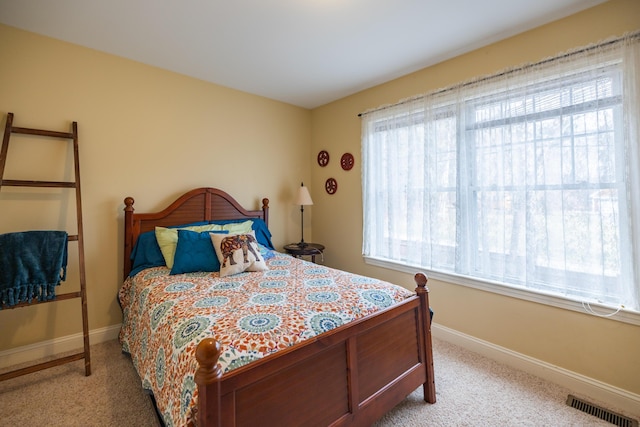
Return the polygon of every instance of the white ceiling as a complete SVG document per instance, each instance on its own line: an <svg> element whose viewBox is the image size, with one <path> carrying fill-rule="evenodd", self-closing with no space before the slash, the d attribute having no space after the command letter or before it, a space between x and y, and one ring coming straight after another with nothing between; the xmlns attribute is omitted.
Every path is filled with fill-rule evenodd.
<svg viewBox="0 0 640 427"><path fill-rule="evenodd" d="M228 87L307 108L313 108L502 39L604 2L606 0L0 0L0 22L12 26L134 60Z"/></svg>

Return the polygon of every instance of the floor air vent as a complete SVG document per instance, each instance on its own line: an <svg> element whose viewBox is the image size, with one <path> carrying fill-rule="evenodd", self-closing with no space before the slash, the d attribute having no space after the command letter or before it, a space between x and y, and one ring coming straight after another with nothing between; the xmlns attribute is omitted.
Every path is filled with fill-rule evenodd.
<svg viewBox="0 0 640 427"><path fill-rule="evenodd" d="M624 427L639 427L638 421L624 416L576 398L577 397L568 394L567 405L586 413L592 415L617 426Z"/></svg>

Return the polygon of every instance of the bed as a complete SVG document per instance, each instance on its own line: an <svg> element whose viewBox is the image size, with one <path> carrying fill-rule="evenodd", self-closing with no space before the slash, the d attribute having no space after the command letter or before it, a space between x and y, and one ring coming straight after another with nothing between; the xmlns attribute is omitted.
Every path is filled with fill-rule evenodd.
<svg viewBox="0 0 640 427"><path fill-rule="evenodd" d="M213 188L198 188L185 193L163 210L152 213L135 213L133 197L125 198L124 243L124 283L118 297L124 314L120 338L124 351L130 354L144 388L152 392L165 425L232 426L276 425L281 426L313 426L370 425L421 385L425 402L436 402L430 327L431 320L426 277L420 273L415 275L416 293L392 284L314 264L273 250L268 229L269 201L265 197L259 210L247 210L225 191ZM179 260L184 265L187 236L208 234L210 239L225 239L237 235L227 230L209 232L207 226L228 227L245 226L250 221L258 254L249 256L260 268L221 277L231 265L231 260L218 272L176 269ZM140 255L143 240L168 230L179 235L173 267L152 262ZM249 342L230 333L251 324L258 341ZM252 302L241 311L232 301ZM270 330L269 320L281 323ZM332 298L344 302L338 307ZM194 228L184 231L187 224Z"/></svg>

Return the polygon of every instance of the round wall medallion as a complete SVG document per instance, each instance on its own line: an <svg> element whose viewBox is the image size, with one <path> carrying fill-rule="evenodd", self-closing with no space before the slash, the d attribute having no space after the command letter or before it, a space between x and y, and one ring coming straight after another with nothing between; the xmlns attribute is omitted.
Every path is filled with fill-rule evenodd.
<svg viewBox="0 0 640 427"><path fill-rule="evenodd" d="M329 178L325 183L325 190L326 190L328 194L332 194L336 193L338 186L337 181L333 178Z"/></svg>
<svg viewBox="0 0 640 427"><path fill-rule="evenodd" d="M350 153L346 153L342 155L341 160L341 166L343 170L347 171L352 169L354 165L354 158L352 154Z"/></svg>
<svg viewBox="0 0 640 427"><path fill-rule="evenodd" d="M323 150L319 152L317 157L317 161L320 166L323 167L327 165L329 161L329 154L327 151Z"/></svg>

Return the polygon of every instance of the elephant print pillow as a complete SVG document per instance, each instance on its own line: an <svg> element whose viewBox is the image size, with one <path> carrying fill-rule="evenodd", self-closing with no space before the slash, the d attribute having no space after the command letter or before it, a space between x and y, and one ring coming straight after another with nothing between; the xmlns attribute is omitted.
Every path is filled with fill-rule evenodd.
<svg viewBox="0 0 640 427"><path fill-rule="evenodd" d="M210 234L216 254L220 263L220 277L228 276L246 271L263 271L268 270L264 257L261 254L255 236L255 231L242 234Z"/></svg>

